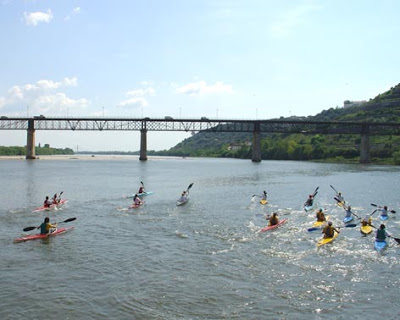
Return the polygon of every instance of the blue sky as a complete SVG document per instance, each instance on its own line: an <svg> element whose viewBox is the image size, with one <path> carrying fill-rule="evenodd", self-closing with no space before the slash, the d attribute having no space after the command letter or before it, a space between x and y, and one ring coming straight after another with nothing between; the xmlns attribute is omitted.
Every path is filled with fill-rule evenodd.
<svg viewBox="0 0 400 320"><path fill-rule="evenodd" d="M400 0L309 1L231 0L138 0L94 1L0 0L0 40L2 44L0 52L0 115L11 116L39 115L54 116L163 117L167 115L177 118L198 117L242 119L269 119L289 115L303 116L314 115L325 109L343 105L344 100L368 100L400 83L399 45L400 23ZM139 150L138 132L109 133L49 132L36 131L36 141L58 147L69 147L82 150ZM148 148L158 150L170 148L189 135L185 133L152 133L148 134ZM26 132L0 131L0 145L26 145Z"/></svg>

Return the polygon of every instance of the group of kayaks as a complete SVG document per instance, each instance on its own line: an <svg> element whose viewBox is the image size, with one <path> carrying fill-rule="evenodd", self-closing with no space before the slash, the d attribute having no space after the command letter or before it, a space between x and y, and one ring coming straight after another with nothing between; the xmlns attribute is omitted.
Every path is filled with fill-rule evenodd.
<svg viewBox="0 0 400 320"><path fill-rule="evenodd" d="M357 226L357 223L350 224L354 220L354 216L361 220L355 213L351 212L351 207L346 205L346 203L341 193L337 192L335 188L331 186L335 190L336 194L334 198L339 206L346 210L346 217L342 218L345 225L342 227L349 227L349 228ZM314 210L315 203L314 201L315 197L318 193L319 187L317 187L312 194L310 194L306 202L304 203L303 208L306 212L310 212ZM322 230L327 224L329 220L329 216L326 216L324 221L316 221L312 224L312 228L306 229L309 231ZM366 236L372 233L376 227L369 223L364 223L360 225L360 231L362 235ZM333 232L333 237L325 237L321 239L317 242L317 247L319 247L332 242L339 236L339 232ZM388 244L386 240L384 241L376 239L374 241L374 248L380 252L387 248ZM287 222L287 219L282 219L278 224L274 225L269 225L264 227L257 232L264 232L275 229ZM384 221L388 219L388 215L379 215L379 220ZM374 204L370 204L378 208L372 213L374 213L378 210L382 210L383 207L380 207ZM400 239L390 236L399 244L400 244ZM264 203L260 201L261 204L267 204L268 202L266 199ZM395 213L397 211L390 210L391 213Z"/></svg>

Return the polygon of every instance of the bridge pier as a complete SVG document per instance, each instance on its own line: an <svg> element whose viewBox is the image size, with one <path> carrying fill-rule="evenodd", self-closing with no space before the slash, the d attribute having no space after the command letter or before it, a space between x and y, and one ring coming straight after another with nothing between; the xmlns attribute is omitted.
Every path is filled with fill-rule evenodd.
<svg viewBox="0 0 400 320"><path fill-rule="evenodd" d="M363 133L362 135L361 133L360 152L360 163L365 163L363 164L369 163L371 162L370 155L370 145L369 134L367 134Z"/></svg>
<svg viewBox="0 0 400 320"><path fill-rule="evenodd" d="M140 132L141 132L140 149L140 155L139 160L143 161L147 161L147 129L141 129Z"/></svg>
<svg viewBox="0 0 400 320"><path fill-rule="evenodd" d="M252 162L261 162L261 152L260 133L260 123L256 122L255 124L254 122L253 140L252 147Z"/></svg>
<svg viewBox="0 0 400 320"><path fill-rule="evenodd" d="M32 119L28 120L27 138L26 155L26 159L36 159L35 150L35 134L34 121L35 120Z"/></svg>

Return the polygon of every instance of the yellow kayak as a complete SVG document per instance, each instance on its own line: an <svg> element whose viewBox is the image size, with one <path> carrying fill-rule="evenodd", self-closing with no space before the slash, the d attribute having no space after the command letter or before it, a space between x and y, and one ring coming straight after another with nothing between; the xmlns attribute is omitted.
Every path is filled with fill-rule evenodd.
<svg viewBox="0 0 400 320"><path fill-rule="evenodd" d="M319 247L326 244L331 242L338 237L339 233L335 232L334 231L334 236L329 238L323 238L318 241L317 246L318 247Z"/></svg>
<svg viewBox="0 0 400 320"><path fill-rule="evenodd" d="M364 226L361 225L360 230L361 233L365 235L366 235L370 234L373 230L372 226L368 225Z"/></svg>
<svg viewBox="0 0 400 320"><path fill-rule="evenodd" d="M329 219L329 216L327 216L326 218L325 216L325 221L316 221L313 223L313 227L321 227L326 224Z"/></svg>
<svg viewBox="0 0 400 320"><path fill-rule="evenodd" d="M264 205L268 203L268 200L264 199L261 199L260 202L260 204Z"/></svg>

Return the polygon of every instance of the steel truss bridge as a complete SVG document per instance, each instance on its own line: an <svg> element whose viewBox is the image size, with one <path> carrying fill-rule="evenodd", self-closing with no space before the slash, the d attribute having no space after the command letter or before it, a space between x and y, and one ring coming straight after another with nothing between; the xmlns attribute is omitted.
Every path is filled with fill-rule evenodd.
<svg viewBox="0 0 400 320"><path fill-rule="evenodd" d="M256 162L261 161L260 139L260 133L281 133L292 134L296 133L307 134L361 134L360 157L360 162L370 162L369 151L369 135L400 135L400 123L356 122L330 121L286 120L243 120L221 119L173 119L169 117L163 118L77 118L49 118L41 116L32 118L6 117L2 116L0 120L0 130L27 130L28 134L27 143L27 159L35 159L34 142L35 130L61 130L84 131L141 131L141 139L140 160L147 160L146 150L147 146L147 131L174 131L197 132L201 131L214 132L248 132L253 133L253 151L252 160Z"/></svg>

